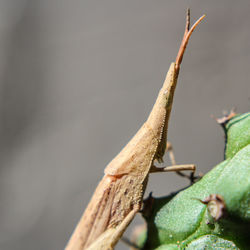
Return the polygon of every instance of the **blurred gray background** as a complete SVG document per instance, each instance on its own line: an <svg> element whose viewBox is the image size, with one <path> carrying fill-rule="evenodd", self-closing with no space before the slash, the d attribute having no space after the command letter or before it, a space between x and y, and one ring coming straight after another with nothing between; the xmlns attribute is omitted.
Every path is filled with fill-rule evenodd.
<svg viewBox="0 0 250 250"><path fill-rule="evenodd" d="M0 112L1 116L0 137L0 249L8 250L31 249L39 250L48 249L63 249L103 173L104 167L122 148L135 133L147 117L163 82L170 63L174 61L181 41L184 29L186 8L190 6L192 22L204 13L208 16L193 34L182 64L169 129L169 138L174 146L177 163L196 163L199 172L206 172L223 159L224 138L223 131L209 115L221 116L222 111L236 107L238 112L249 112L250 100L250 14L250 1L165 1L141 0L111 1L79 0L65 1L45 0L41 1L11 0L0 0ZM187 185L188 181L177 176L173 173L152 175L146 193L152 191L155 196L164 195ZM116 249L128 249L120 242Z"/></svg>

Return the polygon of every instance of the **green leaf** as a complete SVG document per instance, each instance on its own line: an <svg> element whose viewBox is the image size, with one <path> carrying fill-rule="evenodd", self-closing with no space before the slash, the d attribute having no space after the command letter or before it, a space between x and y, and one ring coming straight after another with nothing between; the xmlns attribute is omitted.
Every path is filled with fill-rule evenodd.
<svg viewBox="0 0 250 250"><path fill-rule="evenodd" d="M225 155L225 159L233 157L238 151L247 145L250 144L250 113L246 113L244 114L235 116L226 123L225 128L227 141L226 146Z"/></svg>
<svg viewBox="0 0 250 250"><path fill-rule="evenodd" d="M214 235L205 235L205 236L198 238L200 239L195 240L188 245L186 246L185 250L194 250L192 249L200 250L211 249L215 250L228 249L238 249L233 242L226 240L225 240Z"/></svg>
<svg viewBox="0 0 250 250"><path fill-rule="evenodd" d="M237 250L238 249L233 242L226 240L223 239L214 235L205 235L196 240L192 241L190 244L185 247L185 250L214 250L229 249L233 249ZM168 244L166 245L162 245L159 247L155 249L157 250L176 250L180 249L178 245L176 244Z"/></svg>
<svg viewBox="0 0 250 250"><path fill-rule="evenodd" d="M161 198L154 198L151 213L144 217L147 222L147 240L144 249L216 249L222 248L231 249L246 249L250 244L248 233L250 226L250 113L239 115L230 120L225 126L227 134L226 160L219 164L203 177L201 180L190 187L176 194ZM212 194L216 194L222 196L225 201L227 216L217 221L211 215L206 204L200 202Z"/></svg>

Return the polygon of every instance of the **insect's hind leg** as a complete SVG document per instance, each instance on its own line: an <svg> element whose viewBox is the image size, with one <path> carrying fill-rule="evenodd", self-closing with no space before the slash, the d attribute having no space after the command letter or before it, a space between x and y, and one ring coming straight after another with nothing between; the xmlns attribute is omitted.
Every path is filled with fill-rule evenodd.
<svg viewBox="0 0 250 250"><path fill-rule="evenodd" d="M119 240L130 223L133 219L135 217L136 213L140 211L141 206L139 204L134 206L133 208L124 219L118 226L114 228L110 228L98 237L96 241L87 248L86 250L113 250L116 244Z"/></svg>
<svg viewBox="0 0 250 250"><path fill-rule="evenodd" d="M122 222L116 229L116 230L112 236L113 240L113 244L112 246L114 247L119 239L121 238L124 232L137 213L140 211L141 207L138 203L137 205L134 206L133 211L132 209Z"/></svg>

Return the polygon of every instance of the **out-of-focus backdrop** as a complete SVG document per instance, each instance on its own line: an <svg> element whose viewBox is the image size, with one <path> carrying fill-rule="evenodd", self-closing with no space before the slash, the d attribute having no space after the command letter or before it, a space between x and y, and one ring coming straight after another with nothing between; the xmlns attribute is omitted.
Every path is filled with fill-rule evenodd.
<svg viewBox="0 0 250 250"><path fill-rule="evenodd" d="M112 0L102 1L88 0L82 1L42 0L0 0L0 7L0 170L0 250L23 250L63 249L103 173L104 167L122 148L134 134L147 117L163 82L170 63L175 60L184 30L186 9L190 6L192 22L204 13L208 16L199 26L192 37L183 60L169 128L169 138L174 146L177 163L195 163L198 167L198 172L206 172L223 159L224 136L222 130L209 115L221 116L222 111L236 107L238 112L249 112L250 100L250 1L186 1ZM151 190L155 196L164 195L188 185L188 181L177 176L173 173L151 175L146 194ZM116 249L128 249L120 242Z"/></svg>

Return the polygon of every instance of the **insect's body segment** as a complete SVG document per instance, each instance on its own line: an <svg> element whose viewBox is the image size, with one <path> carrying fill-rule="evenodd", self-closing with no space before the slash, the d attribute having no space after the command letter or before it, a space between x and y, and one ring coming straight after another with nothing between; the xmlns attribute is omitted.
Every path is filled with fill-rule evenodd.
<svg viewBox="0 0 250 250"><path fill-rule="evenodd" d="M93 250L105 250L112 249L118 241L129 224L135 215L140 209L149 174L151 171L155 172L154 160L162 161L166 148L168 123L171 111L174 93L177 81L181 60L191 33L204 16L197 21L189 31L189 12L188 12L186 28L181 46L175 63L171 64L164 83L151 112L147 120L136 134L124 148L108 165L105 170L105 174L92 197L66 248L68 250L80 250L84 249Z"/></svg>
<svg viewBox="0 0 250 250"><path fill-rule="evenodd" d="M165 81L152 110L148 118L147 122L146 122L151 129L156 132L156 137L159 141L158 147L156 153L154 157L158 162L163 162L162 158L163 158L166 150L167 136L168 123L172 107L173 99L175 88L177 83L178 73L175 68L175 63L172 63L167 74Z"/></svg>
<svg viewBox="0 0 250 250"><path fill-rule="evenodd" d="M140 204L144 191L144 185L146 185L147 178L139 184L135 176L125 174L120 176L115 176L105 175L99 184L84 214L76 228L76 230L81 232L81 234L73 234L67 249L85 249L93 243L101 235L109 229L114 228L114 229L122 223L127 215L136 207L140 208ZM70 243L74 241L74 245Z"/></svg>
<svg viewBox="0 0 250 250"><path fill-rule="evenodd" d="M161 161L165 152L167 135L167 126L172 104L173 87L175 87L177 78L175 72L174 62L170 67L164 84L159 93L158 97L151 113L147 120L136 134L117 156L109 163L105 170L105 175L99 184L78 226L78 227L85 226L84 234L81 235L81 243L84 248L88 246L104 232L109 228L118 226L135 206L140 207L149 175L150 169L155 159Z"/></svg>
<svg viewBox="0 0 250 250"><path fill-rule="evenodd" d="M165 152L166 146L167 132L168 122L171 110L174 89L176 85L177 80L177 76L175 72L175 65L173 62L170 67L164 83L162 88L159 93L157 99L151 112L147 120L144 124L136 134L124 148L108 165L105 170L105 174L114 175L112 176L127 174L143 175L144 177L148 174L153 161L155 159L162 163L162 158Z"/></svg>

